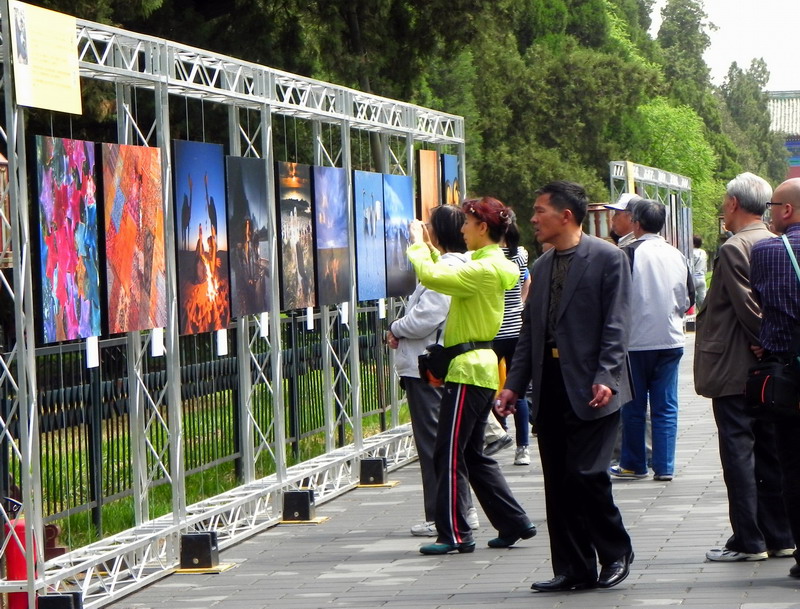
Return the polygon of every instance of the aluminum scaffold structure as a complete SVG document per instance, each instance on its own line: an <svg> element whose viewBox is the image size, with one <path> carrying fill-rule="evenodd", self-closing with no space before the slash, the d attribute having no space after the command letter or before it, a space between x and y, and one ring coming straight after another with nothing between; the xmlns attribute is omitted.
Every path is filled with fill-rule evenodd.
<svg viewBox="0 0 800 609"><path fill-rule="evenodd" d="M152 333L136 332L126 334L127 366L135 527L45 562L43 555L43 523L35 353L32 238L24 108L17 106L14 95L8 0L2 0L2 83L6 125L1 134L7 145L9 215L0 207L0 222L12 235L1 256L13 256L13 285L4 279L0 289L7 291L14 303L16 345L0 359L0 381L13 389L10 414L0 421L0 437L7 438L20 464L24 539L15 532L21 518L0 504L0 515L6 528L2 554L12 546L36 549L26 553L27 581L0 580L0 593L26 593L31 607L37 594L79 591L85 608L102 607L172 572L177 565L180 537L186 532L216 530L221 550L279 522L281 515L280 494L287 489L312 488L319 504L355 487L358 481L358 463L365 457L385 457L391 470L416 457L409 427L399 425L397 408L392 408L390 430L365 439L361 423L360 357L355 285L351 286L349 301L336 307L319 307L318 319L322 329L325 385L333 389L325 394L326 454L291 467L287 466L280 317L277 313L265 317L251 316L237 320L238 396L239 436L244 485L193 505L186 505L178 320L170 119L170 102L186 99L223 105L228 109L228 142L231 155L259 157L273 164L273 116L307 120L312 126L314 163L341 167L351 176L351 134L365 133L381 142L383 173L414 174L414 143L456 150L460 163L460 191L466 193L463 118L296 75L164 40L78 19L76 37L81 78L111 82L115 88L118 143L155 146L161 149L165 218L168 319L165 335L166 383L161 391L150 391L142 361L151 345ZM172 513L152 519L148 499L152 482L161 475L171 484ZM349 310L348 347L342 352L333 348L332 321L344 313ZM276 219L272 213L269 228L272 293L278 294ZM255 413L256 386L271 395L272 415L268 425ZM152 96L153 115L146 120L134 105L138 91ZM352 443L342 448L333 447L334 426L348 424ZM275 463L276 474L258 479L255 465L265 455ZM356 274L353 230L349 231L351 277ZM397 382L390 383L386 400L398 405ZM18 418L19 437L11 437L10 416ZM403 303L389 299L388 315L395 315ZM275 190L267 188L269 206L275 210ZM351 187L350 224L354 224ZM324 132L337 135L325 142Z"/></svg>

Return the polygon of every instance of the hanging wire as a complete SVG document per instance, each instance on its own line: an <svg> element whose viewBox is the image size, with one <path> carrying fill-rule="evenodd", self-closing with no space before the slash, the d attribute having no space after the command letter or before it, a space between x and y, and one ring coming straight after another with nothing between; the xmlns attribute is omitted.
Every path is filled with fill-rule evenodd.
<svg viewBox="0 0 800 609"><path fill-rule="evenodd" d="M288 155L288 135L287 126L286 121L287 123L287 118L285 114L283 115L284 129L283 133L284 145L284 160L287 161L289 160Z"/></svg>
<svg viewBox="0 0 800 609"><path fill-rule="evenodd" d="M189 114L188 101L188 97L184 97L185 105L185 113L186 135L186 139L188 140L190 139L189 132Z"/></svg>
<svg viewBox="0 0 800 609"><path fill-rule="evenodd" d="M294 161L295 163L299 162L297 144L297 118L293 116L294 134L294 148L295 146L294 155Z"/></svg>
<svg viewBox="0 0 800 609"><path fill-rule="evenodd" d="M201 141L205 142L206 140L205 127L205 116L204 105L204 101L201 97L201 121L202 137Z"/></svg>

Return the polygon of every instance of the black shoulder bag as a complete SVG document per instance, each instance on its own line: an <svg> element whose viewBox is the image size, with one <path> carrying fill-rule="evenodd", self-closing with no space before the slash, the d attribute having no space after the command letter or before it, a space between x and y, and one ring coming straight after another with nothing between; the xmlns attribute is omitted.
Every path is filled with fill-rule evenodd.
<svg viewBox="0 0 800 609"><path fill-rule="evenodd" d="M761 361L749 369L745 389L747 405L752 414L775 420L800 417L800 346L800 328L795 328L790 356L771 356ZM799 282L800 280L800 268L786 236L782 235L783 240Z"/></svg>

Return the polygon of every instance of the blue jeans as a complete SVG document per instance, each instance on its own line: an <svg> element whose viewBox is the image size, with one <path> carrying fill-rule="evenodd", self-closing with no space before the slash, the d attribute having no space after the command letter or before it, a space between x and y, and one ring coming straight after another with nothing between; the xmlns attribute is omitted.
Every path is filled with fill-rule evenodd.
<svg viewBox="0 0 800 609"><path fill-rule="evenodd" d="M677 387L679 363L683 353L683 348L629 352L635 397L622 408L623 430L620 467L645 475L648 471L645 444L645 422L649 395L652 430L652 467L656 475L673 475L674 469L678 410Z"/></svg>

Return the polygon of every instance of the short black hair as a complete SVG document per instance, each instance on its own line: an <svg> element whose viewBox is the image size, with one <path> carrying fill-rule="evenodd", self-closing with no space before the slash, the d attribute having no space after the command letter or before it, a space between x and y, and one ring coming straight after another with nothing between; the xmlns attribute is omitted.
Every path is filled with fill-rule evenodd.
<svg viewBox="0 0 800 609"><path fill-rule="evenodd" d="M632 214L632 221L639 223L641 229L649 233L659 233L664 226L666 219L666 206L659 202L647 199L642 199L637 202Z"/></svg>
<svg viewBox="0 0 800 609"><path fill-rule="evenodd" d="M439 244L445 252L456 252L463 253L467 251L467 247L461 230L465 221L466 216L464 212L460 207L452 205L442 205L431 209L430 221L431 227Z"/></svg>
<svg viewBox="0 0 800 609"><path fill-rule="evenodd" d="M701 248L702 246L702 237L699 235L695 234L693 237L693 244L694 248Z"/></svg>
<svg viewBox="0 0 800 609"><path fill-rule="evenodd" d="M544 195L550 195L550 204L557 209L561 211L568 209L572 212L578 226L581 226L584 218L586 216L588 204L588 198L584 187L576 183L562 180L558 180L549 183L537 190L533 196L538 197Z"/></svg>

